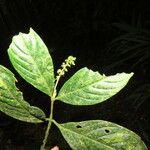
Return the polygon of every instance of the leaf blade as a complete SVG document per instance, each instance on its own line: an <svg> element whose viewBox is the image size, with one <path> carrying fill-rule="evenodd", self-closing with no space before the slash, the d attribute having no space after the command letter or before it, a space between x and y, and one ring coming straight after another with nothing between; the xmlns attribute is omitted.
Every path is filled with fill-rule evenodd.
<svg viewBox="0 0 150 150"><path fill-rule="evenodd" d="M16 119L27 122L35 123L39 123L43 122L42 119L43 121L46 117L43 111L37 107L31 106L25 101L24 100L21 92L16 88L15 83L16 80L12 72L10 71L6 68L0 65L0 111L1 111L10 116Z"/></svg>
<svg viewBox="0 0 150 150"><path fill-rule="evenodd" d="M90 120L92 121L73 122L61 124L55 123L56 125L60 130L66 140L72 149L75 150L81 149L84 150L100 150L98 149L105 150L121 150L119 149L126 150L133 150L137 149L142 150L147 150L147 148L144 143L140 138L140 137L133 132L123 127L113 123L107 121L99 120Z"/></svg>
<svg viewBox="0 0 150 150"><path fill-rule="evenodd" d="M48 95L51 96L52 94L53 89L54 85L54 72L52 59L50 55L46 46L40 37L36 34L34 30L30 28L30 32L28 34L20 33L19 34L19 35L14 36L12 42L9 47L8 52L9 57L12 64L16 70L25 80L31 84L36 88Z"/></svg>
<svg viewBox="0 0 150 150"><path fill-rule="evenodd" d="M118 92L125 86L133 74L134 73L128 74L122 73L111 76L106 77L105 75L101 75L97 72L93 72L93 71L88 69L85 67L76 72L63 86L60 90L56 99L57 99L66 103L68 103L74 105L91 105L96 104L102 102L106 100L117 93Z"/></svg>

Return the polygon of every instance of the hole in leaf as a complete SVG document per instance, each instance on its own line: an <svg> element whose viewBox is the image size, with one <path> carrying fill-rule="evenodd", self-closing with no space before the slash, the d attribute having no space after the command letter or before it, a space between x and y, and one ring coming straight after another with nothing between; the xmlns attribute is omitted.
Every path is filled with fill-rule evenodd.
<svg viewBox="0 0 150 150"><path fill-rule="evenodd" d="M108 133L111 131L107 129L106 130L105 128L105 132Z"/></svg>
<svg viewBox="0 0 150 150"><path fill-rule="evenodd" d="M76 125L76 128L82 128L82 126L78 125Z"/></svg>

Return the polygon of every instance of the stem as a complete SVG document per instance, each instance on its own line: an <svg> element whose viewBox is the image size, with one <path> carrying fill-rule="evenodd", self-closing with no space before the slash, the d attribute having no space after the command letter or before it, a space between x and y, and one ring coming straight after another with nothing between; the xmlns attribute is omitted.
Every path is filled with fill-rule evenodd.
<svg viewBox="0 0 150 150"><path fill-rule="evenodd" d="M45 136L43 141L43 145L42 143L40 150L45 150L45 145L46 145L49 134L49 131L51 127L53 116L53 111L54 103L54 99L52 99L51 102L51 107L49 119L46 131L45 132Z"/></svg>
<svg viewBox="0 0 150 150"><path fill-rule="evenodd" d="M59 124L54 120L51 121L59 128Z"/></svg>
<svg viewBox="0 0 150 150"><path fill-rule="evenodd" d="M56 81L53 92L51 100L50 115L49 116L47 128L45 132L45 136L43 141L43 145L42 143L40 150L45 150L45 148L49 134L49 130L50 130L53 118L53 113L54 103L57 93L56 89L59 81L60 79L60 77L58 77L58 79Z"/></svg>
<svg viewBox="0 0 150 150"><path fill-rule="evenodd" d="M74 65L74 62L76 58L71 56L69 56L68 59L65 60L65 63L62 63L62 69L58 69L57 73L59 74L56 76L56 80L55 85L53 89L53 91L51 99L51 105L50 114L49 116L47 128L45 132L45 136L43 141L43 145L42 143L40 150L45 150L45 148L49 134L49 131L51 127L51 125L53 121L53 113L54 101L56 100L57 90L56 90L58 83L60 79L64 74L66 71L67 73L67 67L71 67L69 66Z"/></svg>
<svg viewBox="0 0 150 150"><path fill-rule="evenodd" d="M60 75L56 81L54 88L55 91L53 92L56 92L56 89L61 76Z"/></svg>

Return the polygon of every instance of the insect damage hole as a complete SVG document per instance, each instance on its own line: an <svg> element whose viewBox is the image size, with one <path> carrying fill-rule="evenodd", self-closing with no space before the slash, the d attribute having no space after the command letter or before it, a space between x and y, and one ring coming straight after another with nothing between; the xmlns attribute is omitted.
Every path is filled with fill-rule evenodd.
<svg viewBox="0 0 150 150"><path fill-rule="evenodd" d="M110 133L110 130L106 129L105 128L105 133Z"/></svg>
<svg viewBox="0 0 150 150"><path fill-rule="evenodd" d="M82 126L80 125L76 125L76 128L82 128Z"/></svg>

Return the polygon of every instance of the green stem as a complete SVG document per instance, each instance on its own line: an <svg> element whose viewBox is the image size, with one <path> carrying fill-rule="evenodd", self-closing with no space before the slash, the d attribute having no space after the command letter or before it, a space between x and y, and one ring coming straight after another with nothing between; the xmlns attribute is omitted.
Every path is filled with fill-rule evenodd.
<svg viewBox="0 0 150 150"><path fill-rule="evenodd" d="M51 126L53 118L53 111L55 98L57 94L56 88L57 88L58 83L60 79L60 77L58 77L58 79L56 81L53 92L51 100L51 101L50 116L49 116L47 128L45 132L45 136L43 141L43 145L42 143L40 150L45 150L45 148L49 134L49 133Z"/></svg>
<svg viewBox="0 0 150 150"><path fill-rule="evenodd" d="M50 114L47 127L45 134L44 141L43 139L43 144L41 146L40 150L45 150L45 145L46 145L49 134L49 131L51 127L53 116L53 109L54 105L54 101L52 98L51 103L51 107Z"/></svg>
<svg viewBox="0 0 150 150"><path fill-rule="evenodd" d="M54 101L57 99L55 99L57 94L57 90L56 89L59 81L62 75L60 75L55 79L57 79L54 87L53 93L51 98L51 102L50 115L49 116L47 128L45 132L45 136L43 142L43 143L40 148L40 150L45 150L45 148L49 134L50 129L51 127L51 125L53 121L53 113ZM63 68L64 70L62 71L65 71L65 68Z"/></svg>
<svg viewBox="0 0 150 150"><path fill-rule="evenodd" d="M59 129L60 125L61 124L58 124L53 118L52 121Z"/></svg>

